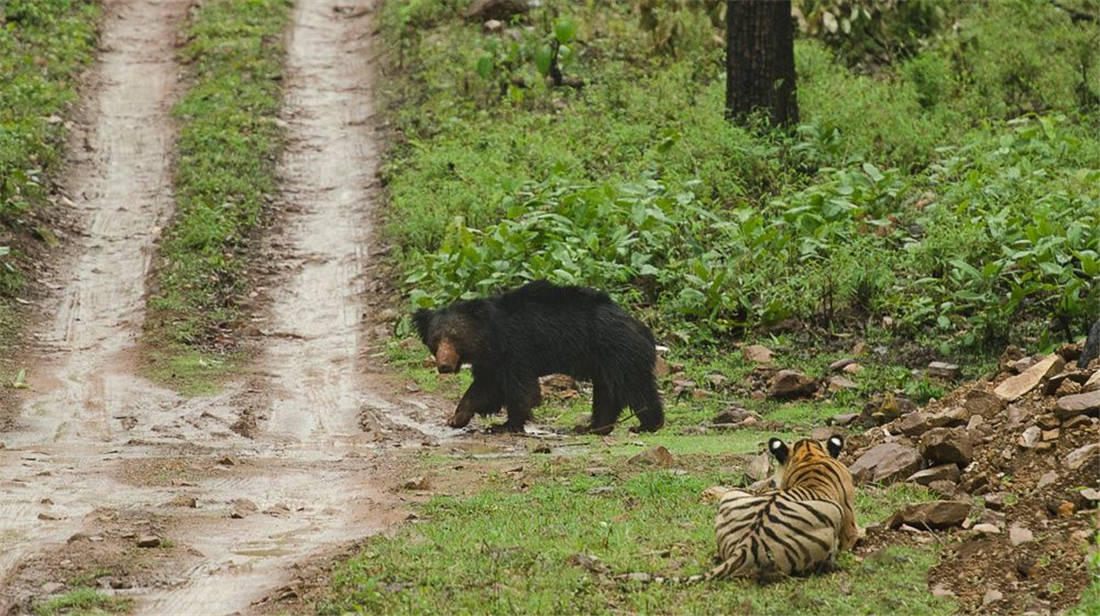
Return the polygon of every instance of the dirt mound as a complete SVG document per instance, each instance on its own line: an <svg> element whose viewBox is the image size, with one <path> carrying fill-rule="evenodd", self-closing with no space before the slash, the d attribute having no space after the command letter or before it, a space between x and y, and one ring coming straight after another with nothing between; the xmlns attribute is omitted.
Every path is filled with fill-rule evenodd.
<svg viewBox="0 0 1100 616"><path fill-rule="evenodd" d="M966 612L986 614L1056 613L1075 604L1090 581L1088 558L1096 546L1100 469L1100 362L1094 361L1086 371L1070 367L1080 349L1069 344L1050 356L1024 358L1006 357L1000 372L991 380L967 384L941 399L850 438L846 461L862 481L910 481L927 485L946 500L970 503L970 514L947 530L922 529L915 512L901 512L887 526L870 529L869 544L943 541L942 562L929 573L929 587L935 594L953 594ZM890 463L881 453L887 443L920 455L922 470L918 474Z"/></svg>

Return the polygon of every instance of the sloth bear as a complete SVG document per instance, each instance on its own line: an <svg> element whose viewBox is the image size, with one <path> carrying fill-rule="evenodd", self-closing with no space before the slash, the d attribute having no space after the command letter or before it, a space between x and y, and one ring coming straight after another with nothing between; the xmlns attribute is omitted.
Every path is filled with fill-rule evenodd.
<svg viewBox="0 0 1100 616"><path fill-rule="evenodd" d="M507 420L492 431L522 432L533 408L542 402L538 377L558 372L593 383L593 409L589 431L600 434L610 434L624 406L630 406L640 420L639 431L656 431L664 425L664 414L654 375L656 356L654 336L648 327L625 312L602 291L576 286L558 286L541 279L495 297L456 302L439 310L420 309L412 316L420 338L433 354L439 373L457 372L463 363L472 364L473 382L463 396L447 425L458 428L467 425L475 414L491 415L506 407Z"/></svg>

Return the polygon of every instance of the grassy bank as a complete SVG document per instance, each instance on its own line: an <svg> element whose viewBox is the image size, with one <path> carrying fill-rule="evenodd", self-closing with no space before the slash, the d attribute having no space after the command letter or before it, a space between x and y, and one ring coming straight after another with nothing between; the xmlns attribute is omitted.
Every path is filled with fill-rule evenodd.
<svg viewBox="0 0 1100 616"><path fill-rule="evenodd" d="M387 232L405 250L398 257L413 304L429 306L508 287L536 276L603 287L640 312L666 343L682 343L699 352L791 324L866 336L879 342L914 341L935 354L957 357L997 352L1009 341L1044 347L1079 335L1100 310L1100 237L1088 231L1100 223L1100 57L1091 28L1048 2L934 3L943 12L914 50L868 66L844 64L845 54L827 41L805 38L795 44L803 123L793 134L730 125L722 119L723 78L720 33L701 11L669 11L658 25L677 32L673 52L658 44L628 3L549 3L496 33L459 17L464 2L389 3L382 16L383 31L394 54L388 97L403 139L392 153L385 173L393 203ZM539 53L561 28L571 37L561 70L585 86L550 88L537 70Z"/></svg>
<svg viewBox="0 0 1100 616"><path fill-rule="evenodd" d="M287 0L258 0L247 2L217 0L201 4L188 29L188 41L180 56L190 69L191 86L174 111L181 125L175 179L177 214L165 231L157 257L145 331L154 377L186 392L206 391L233 360L232 328L242 317L241 305L248 293L248 258L264 211L276 190L275 168L282 135L276 121L281 102L281 79L284 54L282 37L291 3Z"/></svg>
<svg viewBox="0 0 1100 616"><path fill-rule="evenodd" d="M108 596L88 588L82 588L53 598L38 604L34 607L34 613L38 616L57 616L71 614L94 616L131 613L133 605L133 600L126 597Z"/></svg>
<svg viewBox="0 0 1100 616"><path fill-rule="evenodd" d="M20 367L12 362L22 329L16 298L22 289L26 270L33 265L32 260L45 257L57 241L42 216L47 206L51 182L60 167L66 131L64 119L76 97L76 77L92 61L97 37L96 26L101 11L98 4L74 0L10 0L0 5L0 107L0 282L0 376L3 388L16 381Z"/></svg>
<svg viewBox="0 0 1100 616"><path fill-rule="evenodd" d="M456 465L486 477L472 496L436 496L419 511L417 521L393 537L371 539L358 556L335 571L332 598L318 607L321 614L364 613L665 613L669 614L730 613L778 614L869 613L942 614L951 612L951 604L928 597L923 574L936 561L934 551L894 547L861 561L846 555L838 573L759 588L750 583L686 586L645 584L616 577L635 572L669 577L704 572L712 565L714 505L701 502L701 492L713 484L736 485L741 479L741 463L735 454L759 451L756 442L765 435L742 432L727 440L725 451L687 453L683 437L673 437L668 446L677 452L674 469L654 469L628 461L642 449L628 440L591 440L580 455L531 456L517 468L518 459L494 464L465 456L428 461L428 481L445 483ZM925 494L899 485L890 490L864 490L859 503L861 522L879 521L901 504L927 498Z"/></svg>

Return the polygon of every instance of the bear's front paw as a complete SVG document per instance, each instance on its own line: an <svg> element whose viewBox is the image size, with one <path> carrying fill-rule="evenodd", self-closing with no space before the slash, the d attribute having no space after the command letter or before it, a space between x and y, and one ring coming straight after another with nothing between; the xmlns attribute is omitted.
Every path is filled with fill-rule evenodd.
<svg viewBox="0 0 1100 616"><path fill-rule="evenodd" d="M455 412L446 422L449 427L456 428L461 428L467 426L475 414L471 412L462 412L464 413Z"/></svg>

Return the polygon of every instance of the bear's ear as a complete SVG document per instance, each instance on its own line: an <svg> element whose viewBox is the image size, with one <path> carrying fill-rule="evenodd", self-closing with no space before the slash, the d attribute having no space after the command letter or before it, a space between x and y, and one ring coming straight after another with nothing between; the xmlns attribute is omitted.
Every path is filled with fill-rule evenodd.
<svg viewBox="0 0 1100 616"><path fill-rule="evenodd" d="M838 458L844 444L843 438L837 435L834 435L827 440L826 447L830 455L834 458Z"/></svg>
<svg viewBox="0 0 1100 616"><path fill-rule="evenodd" d="M788 446L780 439L774 437L768 440L768 447L769 451L776 459L780 465L786 464L789 454Z"/></svg>
<svg viewBox="0 0 1100 616"><path fill-rule="evenodd" d="M420 338L426 345L427 343L432 322L435 312L429 309L418 309L413 315L413 320Z"/></svg>

